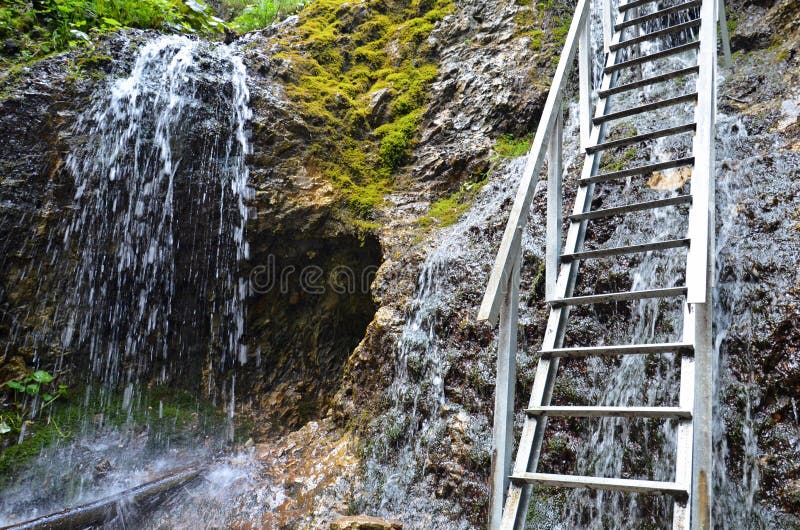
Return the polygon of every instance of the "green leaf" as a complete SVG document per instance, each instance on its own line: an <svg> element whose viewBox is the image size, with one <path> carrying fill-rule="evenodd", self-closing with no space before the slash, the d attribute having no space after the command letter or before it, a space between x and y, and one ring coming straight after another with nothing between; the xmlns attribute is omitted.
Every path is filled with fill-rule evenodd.
<svg viewBox="0 0 800 530"><path fill-rule="evenodd" d="M207 7L200 2L196 0L185 0L185 5L195 12L199 13L203 13L206 11Z"/></svg>
<svg viewBox="0 0 800 530"><path fill-rule="evenodd" d="M54 399L54 398L51 394L47 393L44 393L43 395L43 399L46 401L50 401Z"/></svg>
<svg viewBox="0 0 800 530"><path fill-rule="evenodd" d="M13 390L23 392L25 391L25 386L22 384L18 382L14 381L6 382L6 386L13 389Z"/></svg>
<svg viewBox="0 0 800 530"><path fill-rule="evenodd" d="M104 23L110 27L115 28L120 27L121 23L116 20L116 19L108 17L103 17L102 19Z"/></svg>
<svg viewBox="0 0 800 530"><path fill-rule="evenodd" d="M46 371L42 370L38 370L33 373L32 376L33 381L40 383L45 383L43 384L49 383L53 381L53 376Z"/></svg>
<svg viewBox="0 0 800 530"><path fill-rule="evenodd" d="M4 421L0 421L0 434L5 434L9 432L12 430L10 426Z"/></svg>
<svg viewBox="0 0 800 530"><path fill-rule="evenodd" d="M36 395L39 393L40 389L40 385L35 383L31 383L30 385L29 383L25 389L25 392L31 395Z"/></svg>

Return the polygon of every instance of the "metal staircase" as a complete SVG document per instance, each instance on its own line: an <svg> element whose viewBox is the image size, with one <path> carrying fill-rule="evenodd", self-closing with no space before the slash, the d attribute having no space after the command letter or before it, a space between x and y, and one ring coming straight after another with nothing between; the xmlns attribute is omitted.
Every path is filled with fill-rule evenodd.
<svg viewBox="0 0 800 530"><path fill-rule="evenodd" d="M711 288L714 236L714 154L718 22L725 58L730 58L723 0L683 0L673 1L633 0L618 7L614 23L608 0L601 7L605 66L592 113L592 65L590 0L579 0L565 43L479 313L479 320L500 321L489 528L523 530L533 485L611 490L666 495L673 497L673 529L712 529L712 399ZM674 419L678 425L675 479L669 482L541 473L537 469L548 416ZM680 357L680 403L674 407L550 406L560 359L593 356L643 355L670 352ZM515 362L522 232L527 222L535 186L546 155L547 160L546 296L550 311L530 399L512 470L511 463L514 409ZM563 347L569 313L572 306L679 296L683 309L683 340L672 343ZM573 296L581 261L655 251L666 251L687 248L685 286ZM680 204L688 207L688 233L682 238L595 250L583 250L588 221ZM677 168L691 169L691 193L597 210L590 209L595 185ZM562 100L578 51L580 131L585 158L562 250ZM603 173L599 171L602 154L611 149L693 132L692 155ZM694 121L618 139L606 139L606 127L612 121L678 105L695 104ZM613 97L663 81L696 79L696 89L687 94L629 108L609 110ZM618 84L619 72L686 52L695 52L698 64ZM654 53L623 58L624 50L633 50L647 41L666 37L681 31L694 38Z"/></svg>

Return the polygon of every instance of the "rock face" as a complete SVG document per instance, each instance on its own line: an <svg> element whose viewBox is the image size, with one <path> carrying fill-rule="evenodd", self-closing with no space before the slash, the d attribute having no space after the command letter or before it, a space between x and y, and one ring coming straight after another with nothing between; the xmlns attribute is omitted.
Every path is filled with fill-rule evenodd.
<svg viewBox="0 0 800 530"><path fill-rule="evenodd" d="M362 516L354 516L342 517L333 521L330 526L330 530L402 530L403 525L396 521L390 521L374 517L360 515Z"/></svg>
<svg viewBox="0 0 800 530"><path fill-rule="evenodd" d="M251 356L238 370L239 384L252 388L258 400L248 400L247 408L260 412L257 434L264 435L297 427L323 413L347 357L361 338L375 311L369 286L383 255L376 236L355 226L341 215L343 205L328 183L307 176L296 155L305 148L308 136L303 123L280 97L279 83L273 78L260 76L252 63L251 105L255 112L249 164L255 197L248 206L252 213L246 232L251 252L249 261L243 264L242 276L250 280L245 341ZM67 322L59 308L69 294L63 286L76 262L62 243L76 192L74 178L64 161L86 141L75 128L77 120L108 81L128 75L138 47L155 34L129 31L97 44L97 50L75 51L7 74L2 81L2 122L5 136L0 157L0 207L2 255L0 337L5 358L0 370L4 382L22 372L35 358L47 365L65 353L71 356L70 368L88 367L88 352L65 349L61 338ZM201 326L180 331L178 342L191 345L184 350L183 366L161 367L155 361L144 375L197 392L202 385L210 397L223 395L233 372L204 369L214 345ZM175 265L181 271L176 292L176 326L192 321L198 306L188 258ZM200 199L192 195L198 184L187 177L188 169L176 178L176 216L195 210ZM211 104L206 115L197 114L193 133L211 139L218 124ZM188 138L174 155L202 166L201 140ZM204 222L196 217L192 223L181 225L174 240L177 247L193 248L191 237ZM206 92L217 90L212 76L208 76Z"/></svg>
<svg viewBox="0 0 800 530"><path fill-rule="evenodd" d="M285 504L261 523L277 528L370 528L362 517L341 518L344 513L369 513L403 521L405 528L477 528L485 526L494 366L494 331L473 321L521 168L518 163L492 160L491 146L502 132L523 137L535 128L560 45L548 36L561 31L572 10L557 3L544 11L526 1L460 1L425 34L426 51L439 72L426 89L427 97L413 147L395 173L398 185L367 222L355 222L341 190L308 162L319 124L311 123L290 91L297 67L291 60L316 53L297 35L298 19L242 38L238 43L250 76L253 151L248 160L255 194L248 232L252 253L244 274L251 280L246 338L250 354L246 366L237 369L237 413L252 420L265 475L286 490ZM790 527L798 525L798 427L796 403L800 398L800 282L796 270L800 181L800 102L798 10L795 1L733 2L735 63L720 88L717 290L721 404L717 517L727 528ZM69 77L70 66L88 58L76 52L45 60L0 80L0 127L7 133L0 148L0 351L4 351L0 377L10 377L39 355L46 363L59 353L36 339L41 320L52 319L47 306L31 311L31 300L47 288L55 271L27 273L45 262L50 235L74 194L62 163L73 142L68 128L104 76L126 70L137 36L112 38L98 48L114 60L88 61L85 75ZM538 193L524 241L517 403L527 402L546 316L541 269L544 196ZM419 222L436 195L484 173L490 179L467 216L452 227L429 233ZM555 440L542 457L543 467L571 471L586 433L567 421L553 421ZM621 307L600 312L576 311L576 343L604 330L612 333L631 316ZM388 2L378 10L347 3L338 27L352 34L403 3ZM621 266L590 265L582 270L580 288L599 286L631 287ZM582 365L566 363L556 394L560 399L584 395L594 383ZM364 123L375 129L392 118L390 91L377 89L368 97ZM544 526L559 518L561 497L538 496L537 515ZM613 237L612 225L592 226L596 240ZM613 199L600 192L595 207ZM386 520L373 528L397 528Z"/></svg>

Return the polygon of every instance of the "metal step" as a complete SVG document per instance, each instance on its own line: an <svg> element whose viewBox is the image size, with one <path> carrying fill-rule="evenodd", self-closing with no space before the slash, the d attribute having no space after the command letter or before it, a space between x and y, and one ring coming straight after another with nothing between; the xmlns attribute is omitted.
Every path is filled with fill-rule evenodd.
<svg viewBox="0 0 800 530"><path fill-rule="evenodd" d="M576 260L594 259L622 255L639 253L685 247L689 246L691 239L685 238L634 245L579 252L568 254L563 254L560 258L562 262L568 262Z"/></svg>
<svg viewBox="0 0 800 530"><path fill-rule="evenodd" d="M643 480L624 479L571 475L564 475L541 473L523 473L518 475L512 475L510 478L512 482L519 482L546 486L576 488L585 488L599 490L609 490L651 494L666 494L678 497L687 497L689 493L687 487L674 482L663 482Z"/></svg>
<svg viewBox="0 0 800 530"><path fill-rule="evenodd" d="M592 356L611 356L637 354L641 355L667 353L693 354L694 350L694 345L687 343L657 343L652 344L610 345L606 346L561 348L549 350L542 350L538 352L543 359L556 358L582 358Z"/></svg>
<svg viewBox="0 0 800 530"><path fill-rule="evenodd" d="M701 21L700 18L677 24L644 34L609 46L610 51L614 51L636 44L654 39L663 36L668 35L696 27L700 26Z"/></svg>
<svg viewBox="0 0 800 530"><path fill-rule="evenodd" d="M619 11L623 12L629 9L637 7L658 1L656 0L634 0L634 1L623 4L618 7Z"/></svg>
<svg viewBox="0 0 800 530"><path fill-rule="evenodd" d="M633 407L599 406L592 407L578 406L541 406L526 409L526 413L531 416L576 417L585 417L589 418L602 417L633 418L683 419L691 419L692 415L690 410L682 409L678 407Z"/></svg>
<svg viewBox="0 0 800 530"><path fill-rule="evenodd" d="M579 185L586 185L591 183L604 182L636 175L647 175L659 171L683 167L693 166L694 162L694 157L688 157L642 166L631 168L613 172L600 174L587 178L579 179Z"/></svg>
<svg viewBox="0 0 800 530"><path fill-rule="evenodd" d="M690 123L677 126L641 134L625 138L610 141L592 146L588 146L585 150L587 154L591 154L603 150L639 143L647 140L696 131L696 123Z"/></svg>
<svg viewBox="0 0 800 530"><path fill-rule="evenodd" d="M582 296L570 297L562 299L557 299L548 301L552 307L557 307L606 303L635 300L657 298L664 298L681 296L685 296L687 291L687 287L673 287L671 288L663 288L633 291L610 293Z"/></svg>
<svg viewBox="0 0 800 530"><path fill-rule="evenodd" d="M701 5L701 0L689 0L691 1L673 5L652 13L647 14L631 19L627 20L615 25L615 31L620 31L626 28L641 24L651 20L657 19L676 12L697 7Z"/></svg>
<svg viewBox="0 0 800 530"><path fill-rule="evenodd" d="M673 71L658 75L642 79L607 89L608 90L600 90L598 94L600 98L605 98L611 95L618 94L623 92L657 83L686 75L696 74L699 70L699 66L695 65L690 67Z"/></svg>
<svg viewBox="0 0 800 530"><path fill-rule="evenodd" d="M608 74L633 66L674 55L698 48L700 43L699 41L692 42L672 47L661 51L635 58L608 66L605 69L604 73Z"/></svg>
<svg viewBox="0 0 800 530"><path fill-rule="evenodd" d="M666 107L676 105L683 103L694 102L697 100L697 93L695 92L641 105L637 107L633 107L614 112L601 116L593 118L593 125L599 125L605 122L651 111Z"/></svg>
<svg viewBox="0 0 800 530"><path fill-rule="evenodd" d="M573 222L582 221L588 219L593 219L613 216L632 212L691 203L692 199L692 195L678 195L678 196L655 200L629 204L621 206L590 211L578 214L573 214L567 217Z"/></svg>

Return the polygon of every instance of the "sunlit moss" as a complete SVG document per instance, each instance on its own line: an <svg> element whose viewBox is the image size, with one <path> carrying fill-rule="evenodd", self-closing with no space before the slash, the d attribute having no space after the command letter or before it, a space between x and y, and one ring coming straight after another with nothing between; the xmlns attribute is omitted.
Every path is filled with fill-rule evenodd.
<svg viewBox="0 0 800 530"><path fill-rule="evenodd" d="M501 158L515 158L526 155L531 147L532 137L528 136L520 138L515 137L509 134L503 134L498 137L493 149L497 156Z"/></svg>
<svg viewBox="0 0 800 530"><path fill-rule="evenodd" d="M449 226L457 222L461 215L468 210L478 192L488 180L483 175L480 180L466 183L455 192L434 202L431 206L427 214L420 219L419 223L424 227L444 227Z"/></svg>
<svg viewBox="0 0 800 530"><path fill-rule="evenodd" d="M313 140L305 165L315 168L339 190L360 217L367 217L394 185L393 175L402 167L414 142L422 117L428 87L438 73L427 43L428 38L436 23L454 9L452 0L382 2L377 0L356 4L340 0L316 0L301 12L297 28L283 40L278 56L291 61L294 75L287 81L287 94L305 120L312 126ZM371 115L370 106L373 95L384 88L388 102L380 116ZM369 16L362 17L365 8Z"/></svg>

